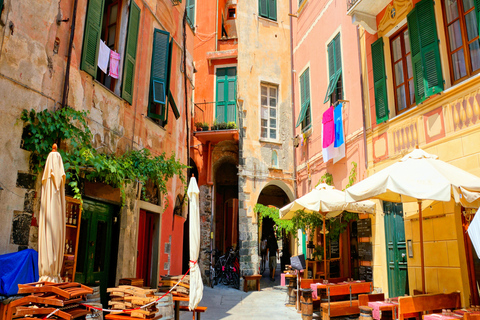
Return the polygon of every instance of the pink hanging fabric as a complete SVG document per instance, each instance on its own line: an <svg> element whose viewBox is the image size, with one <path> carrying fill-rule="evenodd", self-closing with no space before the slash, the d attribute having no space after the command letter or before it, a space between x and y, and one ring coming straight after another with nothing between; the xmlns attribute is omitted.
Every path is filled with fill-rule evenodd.
<svg viewBox="0 0 480 320"><path fill-rule="evenodd" d="M322 122L323 124L323 148L327 148L329 146L334 142L335 138L335 134L334 113L334 108L330 106L323 114Z"/></svg>
<svg viewBox="0 0 480 320"><path fill-rule="evenodd" d="M119 75L120 54L112 50L110 53L110 61L109 76L113 78L118 79Z"/></svg>

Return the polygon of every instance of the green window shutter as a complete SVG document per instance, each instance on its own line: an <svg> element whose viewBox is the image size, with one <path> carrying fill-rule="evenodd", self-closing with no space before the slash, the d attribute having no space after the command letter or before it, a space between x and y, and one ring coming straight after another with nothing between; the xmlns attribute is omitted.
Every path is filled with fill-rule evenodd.
<svg viewBox="0 0 480 320"><path fill-rule="evenodd" d="M226 121L225 120L225 115L226 103L225 96L227 88L226 87L226 68L219 68L221 69L217 69L216 94L216 118L217 123Z"/></svg>
<svg viewBox="0 0 480 320"><path fill-rule="evenodd" d="M152 54L150 87L151 97L149 112L149 117L162 120L166 124L168 113L165 107L167 103L167 96L169 85L168 87L169 62L171 49L170 40L170 34L164 30L155 29L153 38L154 38ZM160 114L154 111L159 103L161 106L161 110Z"/></svg>
<svg viewBox="0 0 480 320"><path fill-rule="evenodd" d="M122 86L122 96L128 103L132 104L133 91L135 74L135 67L137 46L137 42L138 38L140 17L140 8L136 5L134 1L131 1L130 11L128 24L127 39L126 43L124 64Z"/></svg>
<svg viewBox="0 0 480 320"><path fill-rule="evenodd" d="M228 68L227 73L227 87L228 91L226 93L227 108L226 113L226 117L225 122L236 122L236 81L237 77L236 72L236 68Z"/></svg>
<svg viewBox="0 0 480 320"><path fill-rule="evenodd" d="M476 13L477 23L477 28L480 27L480 4L480 0L474 0L475 9ZM480 28L478 30L480 36Z"/></svg>
<svg viewBox="0 0 480 320"><path fill-rule="evenodd" d="M268 1L270 0L259 0L259 15L263 17L268 17Z"/></svg>
<svg viewBox="0 0 480 320"><path fill-rule="evenodd" d="M324 103L328 102L332 94L335 89L339 79L341 75L341 52L340 37L340 33L331 41L327 47L328 59L329 67L328 65L329 73L329 82L324 100Z"/></svg>
<svg viewBox="0 0 480 320"><path fill-rule="evenodd" d="M224 122L236 122L236 84L237 76L235 67L230 68L222 68L218 69L216 74L217 78L216 97L216 119L217 123Z"/></svg>
<svg viewBox="0 0 480 320"><path fill-rule="evenodd" d="M4 3L4 0L0 0L0 14L2 12Z"/></svg>
<svg viewBox="0 0 480 320"><path fill-rule="evenodd" d="M443 81L437 35L434 9L432 0L423 0L415 5L415 7L407 16L408 27L410 34L410 41L412 53L412 62L415 90L415 96L417 104L425 100L426 98L443 90Z"/></svg>
<svg viewBox="0 0 480 320"><path fill-rule="evenodd" d="M187 0L186 7L187 12L187 16L192 27L194 27L195 19L195 0Z"/></svg>
<svg viewBox="0 0 480 320"><path fill-rule="evenodd" d="M387 98L386 82L385 67L384 59L383 38L381 37L371 45L372 57L372 61L374 84L375 101L376 115L376 123L378 124L388 120L389 114Z"/></svg>
<svg viewBox="0 0 480 320"><path fill-rule="evenodd" d="M81 66L81 70L83 70L89 74L94 78L96 77L98 56L103 16L104 4L104 0L89 0L88 5L84 36Z"/></svg>
<svg viewBox="0 0 480 320"><path fill-rule="evenodd" d="M310 103L309 80L309 69L306 69L304 73L301 75L299 80L300 82L300 86L301 108L298 119L297 120L296 127L298 127L304 121L309 110Z"/></svg>
<svg viewBox="0 0 480 320"><path fill-rule="evenodd" d="M276 20L277 18L277 5L276 0L267 0L268 2L268 18L273 19L271 20Z"/></svg>

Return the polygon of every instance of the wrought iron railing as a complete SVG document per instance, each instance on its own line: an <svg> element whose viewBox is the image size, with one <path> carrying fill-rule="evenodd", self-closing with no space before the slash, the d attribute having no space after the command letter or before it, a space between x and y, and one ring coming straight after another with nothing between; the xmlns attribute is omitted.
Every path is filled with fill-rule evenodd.
<svg viewBox="0 0 480 320"><path fill-rule="evenodd" d="M347 11L348 11L358 2L362 0L360 0L346 0L347 4Z"/></svg>
<svg viewBox="0 0 480 320"><path fill-rule="evenodd" d="M202 103L195 103L194 118L194 131L213 131L217 130L238 129L238 124L234 121L225 122L223 121L218 121L215 117L215 110L216 102L204 102Z"/></svg>

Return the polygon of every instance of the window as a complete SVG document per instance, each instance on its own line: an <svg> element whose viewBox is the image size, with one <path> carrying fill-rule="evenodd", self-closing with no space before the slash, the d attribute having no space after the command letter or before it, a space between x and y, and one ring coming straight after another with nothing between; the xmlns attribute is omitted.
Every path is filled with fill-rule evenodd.
<svg viewBox="0 0 480 320"><path fill-rule="evenodd" d="M236 67L230 67L228 68L218 68L216 71L216 118L217 123L221 123L236 122L236 78L237 80L236 71Z"/></svg>
<svg viewBox="0 0 480 320"><path fill-rule="evenodd" d="M262 84L261 87L261 137L268 139L277 139L277 103L278 91L276 86Z"/></svg>
<svg viewBox="0 0 480 320"><path fill-rule="evenodd" d="M151 118L162 126L166 125L168 121L168 111L167 104L170 104L174 113L176 120L181 116L177 108L170 89L171 60L172 52L172 41L170 41L170 34L164 30L155 29L153 38L154 38L151 67L151 74L149 95L148 116Z"/></svg>
<svg viewBox="0 0 480 320"><path fill-rule="evenodd" d="M296 127L298 127L301 123L302 127L302 132L310 128L311 121L310 100L310 95L309 72L309 68L307 68L302 74L299 79L300 83L300 89L301 109L297 120Z"/></svg>
<svg viewBox="0 0 480 320"><path fill-rule="evenodd" d="M132 100L135 71L136 54L140 15L140 10L133 0L130 6L128 21L122 21L121 12L122 4L127 3L122 0L89 0L88 4L84 36L81 65L81 69L88 73L111 90L120 94L120 86L121 84L121 96L131 104ZM112 50L118 51L122 44L125 44L125 51L123 55L121 52L121 60L124 61L122 80L118 86L117 81L97 69L100 41L105 41L105 44ZM119 35L120 25L124 25L128 22L128 27L127 34L122 37Z"/></svg>
<svg viewBox="0 0 480 320"><path fill-rule="evenodd" d="M187 0L186 2L187 20L188 21L190 26L193 28L195 27L194 22L195 24L195 0Z"/></svg>
<svg viewBox="0 0 480 320"><path fill-rule="evenodd" d="M330 100L332 105L339 100L343 99L342 80L341 52L340 33L327 45L328 60L329 78L329 82L326 95L325 94L324 104Z"/></svg>
<svg viewBox="0 0 480 320"><path fill-rule="evenodd" d="M235 19L236 17L236 8L229 8L228 11L228 19Z"/></svg>
<svg viewBox="0 0 480 320"><path fill-rule="evenodd" d="M396 104L397 110L402 111L411 106L414 102L418 104L434 94L439 93L443 90L443 82L435 20L433 1L429 0L422 0L407 14L407 30L401 32L396 36L392 38L392 59L394 63L394 77ZM376 119L377 124L387 121L389 117L384 56L383 38L380 38L371 45L375 97ZM409 67L411 59L411 74ZM411 77L413 73L413 82ZM414 91L414 97L411 96Z"/></svg>
<svg viewBox="0 0 480 320"><path fill-rule="evenodd" d="M392 64L396 112L398 114L413 106L415 102L415 98L413 80L413 73L411 57L410 45L408 29L405 27L396 35L390 39L390 43L392 55Z"/></svg>
<svg viewBox="0 0 480 320"><path fill-rule="evenodd" d="M480 54L479 35L477 15L476 11L480 10L476 6L474 0L443 0L446 31L451 70L452 70L452 79L453 83L457 82L462 79L470 76L478 72L480 68Z"/></svg>
<svg viewBox="0 0 480 320"><path fill-rule="evenodd" d="M259 0L259 15L262 17L276 21L277 17L277 15L276 0Z"/></svg>

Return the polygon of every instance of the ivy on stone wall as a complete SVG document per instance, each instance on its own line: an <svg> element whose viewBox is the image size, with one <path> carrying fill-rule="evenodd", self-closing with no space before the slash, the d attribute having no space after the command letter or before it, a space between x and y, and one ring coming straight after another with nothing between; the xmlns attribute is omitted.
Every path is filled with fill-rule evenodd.
<svg viewBox="0 0 480 320"><path fill-rule="evenodd" d="M93 136L88 127L87 120L88 112L80 111L67 107L53 112L46 110L37 113L34 109L29 111L24 109L21 114L20 119L24 122L23 147L26 151L31 151L30 160L30 168L35 174L42 172L48 155L51 151L53 143L61 141L65 142L67 146L66 150L58 149L62 157L67 180L77 199L82 199L79 187L79 181L82 176L90 181L95 181L105 183L115 188L120 188L123 204L125 200L125 188L128 183L138 182L142 184L142 191L145 192L145 187L148 180L154 181L166 201L165 209L168 205L167 190L166 182L177 174L186 187L185 169L188 167L176 160L174 152L169 158L165 153L155 156L147 149L126 151L123 155L100 153L92 146Z"/></svg>

